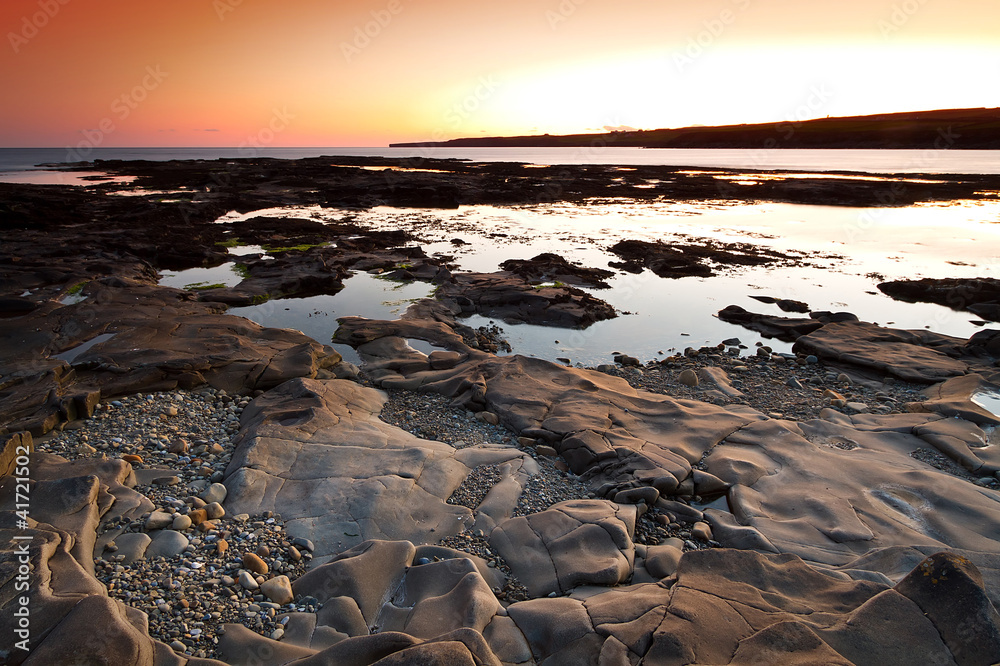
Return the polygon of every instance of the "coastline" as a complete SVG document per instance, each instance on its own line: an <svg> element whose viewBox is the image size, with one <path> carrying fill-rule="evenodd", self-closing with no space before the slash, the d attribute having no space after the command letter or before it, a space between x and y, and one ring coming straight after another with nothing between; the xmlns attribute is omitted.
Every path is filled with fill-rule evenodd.
<svg viewBox="0 0 1000 666"><path fill-rule="evenodd" d="M989 655L1000 643L995 607L1000 603L1000 456L994 428L1000 419L971 400L978 393L999 390L1000 331L987 327L970 340L865 323L840 312L746 317L747 325L795 340L791 353L729 340L641 363L624 342L614 362L586 369L517 355L496 355L496 332L466 326L462 316L473 313L552 325L553 334L588 326L600 308L574 281L602 279L582 267L536 258L502 273L468 273L415 249L416 232L368 228L348 218L335 225L257 218L241 230L242 241L294 248L246 262L246 274L238 285L183 290L158 286L158 273L229 261L222 215L319 200L326 206L438 207L629 197L645 202L665 195L608 169L424 162L425 171L370 171L361 167L412 168L395 160L358 158L325 179L326 162L103 163L101 169L138 180L89 190L2 185L5 230L0 407L5 451L32 447L31 521L18 528L13 511L14 476L3 477L4 532L32 538L32 660L60 660L90 631L89 655L144 654L142 663L292 663L313 658L371 663L392 654L415 663L439 650L464 650L484 663L580 663L580 655L614 654L620 660L689 654L712 663L796 650L817 660L866 661L874 653L908 657ZM263 327L226 314L227 305L339 291L349 269L439 285L436 299L420 299L393 321L342 317L333 340L315 341L296 331ZM742 194L753 201L874 202L885 184L808 178L757 184ZM928 177L893 203L994 197L996 177ZM719 196L718 172L679 176L677 168L650 168L646 176L675 178L665 190L694 202ZM931 570L952 582L927 591L918 572ZM362 367L345 362L329 342L355 347ZM667 270L646 247L635 270ZM730 249L715 247L698 271L717 265ZM105 193L117 186L153 193L119 198ZM746 261L773 261L766 252L744 248ZM704 635L727 616L735 628ZM150 571L171 571L152 585ZM677 248L689 260L695 243ZM152 542L171 549L146 554Z"/></svg>

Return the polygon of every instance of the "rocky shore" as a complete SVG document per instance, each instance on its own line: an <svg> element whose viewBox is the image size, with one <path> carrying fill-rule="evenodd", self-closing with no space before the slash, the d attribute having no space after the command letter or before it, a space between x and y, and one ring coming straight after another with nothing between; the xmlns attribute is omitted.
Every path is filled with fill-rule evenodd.
<svg viewBox="0 0 1000 666"><path fill-rule="evenodd" d="M100 191L14 186L1 190L5 243L0 252L0 516L1 664L494 664L995 663L1000 656L1000 420L978 397L1000 392L1000 331L985 329L969 340L878 326L788 300L785 318L725 307L719 317L795 344L790 354L734 338L644 363L622 350L599 367L581 368L497 351L496 332L474 330L461 322L470 313L561 327L584 327L615 311L579 286L598 287L612 272L573 265L552 254L506 263L500 273L463 273L413 244L410 233L262 218L243 226L208 223L230 207L248 211L321 194L325 202L386 194L391 204L448 205L448 197L517 198L535 187L519 166L444 163L446 175L399 172L370 191L371 171L307 159L283 169L269 159L232 163L106 164L110 172L140 176L135 187L198 191L186 222L161 224L174 205L140 195L130 207ZM332 293L357 269L439 285L434 298L417 301L396 321L343 317L331 342L225 315L226 307L274 296ZM689 247L620 246L624 270L701 274L717 265L796 260L740 245ZM240 285L188 291L157 286L157 270L218 263L226 236L238 233L243 241L289 248L273 260L250 257ZM566 197L599 191L607 170L579 167ZM347 363L327 342L354 346L362 364Z"/></svg>

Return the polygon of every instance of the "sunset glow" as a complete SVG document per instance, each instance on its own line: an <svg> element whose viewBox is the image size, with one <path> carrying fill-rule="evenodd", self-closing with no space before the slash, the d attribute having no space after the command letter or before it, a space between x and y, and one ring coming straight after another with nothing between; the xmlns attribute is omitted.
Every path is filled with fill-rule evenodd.
<svg viewBox="0 0 1000 666"><path fill-rule="evenodd" d="M397 0L345 3L305 0L276 3L259 0L174 0L170 2L125 3L99 0L6 0L0 8L4 36L0 72L3 100L0 146L73 146L83 141L102 146L234 146L254 141L273 146L357 146L465 136L602 131L609 127L653 128L752 122L945 108L1000 106L1000 91L991 80L1000 67L1000 45L996 38L1000 6L994 1L866 0L812 3L747 0L684 1L665 3L577 0L482 3Z"/></svg>

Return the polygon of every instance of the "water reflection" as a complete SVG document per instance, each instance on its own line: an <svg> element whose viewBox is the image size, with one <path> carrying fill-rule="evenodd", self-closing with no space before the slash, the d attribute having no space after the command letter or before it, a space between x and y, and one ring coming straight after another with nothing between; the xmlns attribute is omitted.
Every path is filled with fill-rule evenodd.
<svg viewBox="0 0 1000 666"><path fill-rule="evenodd" d="M876 290L879 281L928 277L996 277L1000 260L1000 202L958 202L902 208L867 209L786 204L761 204L606 201L583 205L566 203L514 208L471 206L449 211L383 208L355 212L318 206L269 209L225 216L221 221L235 221L261 215L272 217L303 217L332 222L351 215L357 224L377 229L411 231L426 252L452 261L458 270L493 272L508 258L529 258L550 251L582 264L602 268L617 258L606 249L622 238L683 243L705 239L723 242L748 242L804 257L801 265L723 268L713 278L660 279L647 271L639 275L622 273L610 280L611 289L591 291L623 314L579 332L525 325L504 327L516 352L552 359L562 357L587 364L608 362L616 350L647 360L690 346L714 345L727 338L739 338L751 353L758 342L786 352L789 345L764 339L742 328L718 320L714 314L731 303L756 312L787 316L776 307L749 298L756 295L804 301L815 310L850 311L865 320L899 328L926 328L965 339L983 326L973 316L932 304L912 304L893 301ZM364 274L351 277L338 295L277 301L231 311L267 325L296 328L327 344L340 316L355 315L381 319L397 317L411 299L428 296L433 288L426 284L399 285ZM219 267L165 275L163 283L180 287L196 283L235 285L239 280L230 263ZM490 323L487 318L473 317L465 322L476 327Z"/></svg>

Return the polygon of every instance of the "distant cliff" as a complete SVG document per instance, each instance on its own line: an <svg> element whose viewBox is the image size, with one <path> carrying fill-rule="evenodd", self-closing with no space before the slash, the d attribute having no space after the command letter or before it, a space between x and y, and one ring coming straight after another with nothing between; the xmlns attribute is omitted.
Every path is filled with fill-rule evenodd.
<svg viewBox="0 0 1000 666"><path fill-rule="evenodd" d="M710 127L695 127L592 134L465 138L441 142L390 143L390 147L582 147L597 143L625 147L659 148L798 149L979 149L1000 150L1000 109L979 108L887 114Z"/></svg>

